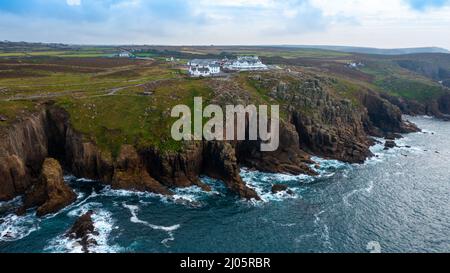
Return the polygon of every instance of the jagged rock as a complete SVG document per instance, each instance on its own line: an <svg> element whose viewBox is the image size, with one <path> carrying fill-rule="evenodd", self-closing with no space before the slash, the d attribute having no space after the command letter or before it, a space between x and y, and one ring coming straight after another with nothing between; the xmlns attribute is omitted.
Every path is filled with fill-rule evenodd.
<svg viewBox="0 0 450 273"><path fill-rule="evenodd" d="M203 158L204 158L203 165L203 172L210 177L223 180L226 185L232 192L237 193L241 198L261 200L260 198L254 190L246 186L239 174L240 170L237 161L235 150L230 143L224 142L213 141L205 143Z"/></svg>
<svg viewBox="0 0 450 273"><path fill-rule="evenodd" d="M48 157L43 163L40 181L32 186L25 194L23 208L29 208L37 206L37 216L43 216L51 213L55 213L70 204L76 200L76 195L71 188L64 183L62 169L58 161Z"/></svg>
<svg viewBox="0 0 450 273"><path fill-rule="evenodd" d="M387 140L385 143L385 150L397 147L396 143L394 142L396 141L391 140Z"/></svg>
<svg viewBox="0 0 450 273"><path fill-rule="evenodd" d="M273 194L280 192L284 192L283 191L287 192L287 193L292 195L294 193L290 190L289 189L287 185L279 184L275 184L277 185L273 185L271 190Z"/></svg>
<svg viewBox="0 0 450 273"><path fill-rule="evenodd" d="M368 90L365 94L361 95L361 99L362 103L367 110L369 120L365 122L370 124L365 126L371 134L382 136L386 136L386 134L403 133L417 132L418 128L414 124L407 122L403 121L402 117L402 113L398 107L390 103L388 100L384 99L374 92Z"/></svg>
<svg viewBox="0 0 450 273"><path fill-rule="evenodd" d="M386 140L394 140L403 138L403 136L399 134L395 133L387 133L385 137Z"/></svg>
<svg viewBox="0 0 450 273"><path fill-rule="evenodd" d="M0 184L0 200L8 200L14 198L15 196L24 192L30 182L30 179L25 165L23 161L16 155L0 157L0 176L2 180Z"/></svg>
<svg viewBox="0 0 450 273"><path fill-rule="evenodd" d="M91 210L86 213L77 219L71 229L67 232L66 236L70 238L78 241L82 247L83 252L88 253L91 247L97 245L97 241L91 236L95 235L99 235L95 228L94 223L91 216L95 213Z"/></svg>
<svg viewBox="0 0 450 273"><path fill-rule="evenodd" d="M439 111L446 115L450 115L450 92L447 93L439 97L437 101L438 105L438 107Z"/></svg>
<svg viewBox="0 0 450 273"><path fill-rule="evenodd" d="M130 145L123 145L116 161L114 175L112 183L112 187L115 189L124 189L140 191L147 191L167 195L173 194L164 186L150 176L147 171L134 147Z"/></svg>
<svg viewBox="0 0 450 273"><path fill-rule="evenodd" d="M309 155L300 149L299 141L299 137L293 125L288 123L280 122L280 144L278 150L271 152L260 152L260 141L245 141L237 143L237 155L239 163L244 166L265 172L274 173L287 173L296 175L300 174L317 175L315 171L311 169L309 165L315 163L311 160Z"/></svg>
<svg viewBox="0 0 450 273"><path fill-rule="evenodd" d="M206 191L211 191L210 187L200 181L199 176L202 172L203 152L203 142L193 141L184 143L182 151L175 152L169 151L163 151L153 148L149 148L141 151L140 154L143 160L149 174L162 184L168 187L181 187L198 186Z"/></svg>
<svg viewBox="0 0 450 273"><path fill-rule="evenodd" d="M47 141L45 129L46 112L42 111L22 118L21 120L16 121L8 127L0 128L0 135L1 139L0 144L0 200L9 200L19 195L24 194L27 189L32 185L33 180L32 174L39 174L41 169L42 163L47 156Z"/></svg>
<svg viewBox="0 0 450 273"><path fill-rule="evenodd" d="M30 115L0 131L2 139L0 143L0 200L8 200L26 192L31 187L40 184L39 174L44 160L48 157L58 158L70 172L76 176L98 180L117 188L153 191L163 193L168 188L198 186L207 191L211 188L200 181L199 175L204 174L223 180L229 189L244 198L257 198L256 192L245 185L239 174L239 166L247 166L251 168L269 172L304 173L313 175L314 171L309 166L312 162L309 154L331 158L353 163L361 163L371 154L369 148L374 143L367 135L385 136L389 133L401 133L417 130L414 126L401 120L401 111L387 100L366 90L361 90L358 104L341 98L332 91L331 80L324 77L312 76L308 73L288 73L258 72L256 84L268 91L269 101L281 101L282 112L286 114L280 128L280 147L276 152L263 153L259 152L259 143L247 141L235 143L195 142L186 143L181 151L162 151L154 147L146 147L138 150L127 147L115 161L110 152L105 152L92 141L71 126L69 114L62 109L50 103L36 109L36 113ZM245 91L239 82L230 77L226 79L207 79L214 92L213 102L219 105L228 104L256 104L254 95ZM431 110L440 108L437 103L429 106ZM447 107L443 101L441 108Z"/></svg>

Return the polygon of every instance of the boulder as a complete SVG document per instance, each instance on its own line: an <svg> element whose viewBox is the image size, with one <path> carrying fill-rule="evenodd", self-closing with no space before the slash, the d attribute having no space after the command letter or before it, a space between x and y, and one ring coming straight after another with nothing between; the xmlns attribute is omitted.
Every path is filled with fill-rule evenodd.
<svg viewBox="0 0 450 273"><path fill-rule="evenodd" d="M396 144L395 141L391 140L387 140L385 143L385 150L390 149L398 146Z"/></svg>
<svg viewBox="0 0 450 273"><path fill-rule="evenodd" d="M39 181L32 186L26 193L24 198L24 202L22 210L37 206L37 215L42 216L57 212L68 205L72 203L76 200L76 195L70 187L64 183L62 167L57 160L48 157L43 163L41 175Z"/></svg>
<svg viewBox="0 0 450 273"><path fill-rule="evenodd" d="M275 184L277 185L273 185L272 188L272 193L277 193L282 191L286 191L288 188L288 186L287 185L279 184Z"/></svg>
<svg viewBox="0 0 450 273"><path fill-rule="evenodd" d="M71 229L67 232L66 236L72 239L76 240L81 244L83 252L88 253L91 247L97 245L97 241L93 238L93 235L99 235L95 228L94 223L92 219L93 211L91 210L86 213L77 219Z"/></svg>
<svg viewBox="0 0 450 273"><path fill-rule="evenodd" d="M385 137L386 140L391 140L400 139L404 137L400 134L394 133L387 133Z"/></svg>
<svg viewBox="0 0 450 273"><path fill-rule="evenodd" d="M292 195L293 193L288 187L287 185L281 184L277 184L272 186L272 190L271 190L273 194L275 194L279 192L283 192L283 191L287 192L287 193Z"/></svg>

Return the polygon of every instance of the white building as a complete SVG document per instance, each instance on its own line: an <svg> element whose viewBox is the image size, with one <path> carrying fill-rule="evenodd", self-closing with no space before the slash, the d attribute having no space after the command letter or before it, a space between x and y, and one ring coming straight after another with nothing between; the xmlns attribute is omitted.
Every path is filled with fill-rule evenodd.
<svg viewBox="0 0 450 273"><path fill-rule="evenodd" d="M127 51L121 51L118 55L118 57L123 58L129 58L133 56L133 54Z"/></svg>
<svg viewBox="0 0 450 273"><path fill-rule="evenodd" d="M231 70L243 71L260 70L267 70L268 68L265 64L264 65L258 56L241 56L236 59L237 60L232 60L225 63L224 68Z"/></svg>
<svg viewBox="0 0 450 273"><path fill-rule="evenodd" d="M196 59L189 61L188 65L189 67L189 74L194 77L205 76L203 77L212 76L216 74L219 74L221 70L220 64L218 60L210 59Z"/></svg>

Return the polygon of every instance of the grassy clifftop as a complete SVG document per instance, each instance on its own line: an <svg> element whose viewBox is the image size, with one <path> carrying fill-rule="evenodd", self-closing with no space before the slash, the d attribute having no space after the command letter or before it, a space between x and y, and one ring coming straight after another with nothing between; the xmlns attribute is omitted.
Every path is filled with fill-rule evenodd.
<svg viewBox="0 0 450 273"><path fill-rule="evenodd" d="M207 99L210 94L210 90L203 81L188 79L181 73L176 64L169 64L148 60L144 61L140 60L93 58L73 58L69 59L56 58L4 59L0 62L0 72L9 76L0 78L0 105L1 125L6 126L27 112L33 112L34 106L50 99L69 112L74 128L106 150L111 151L113 155L117 154L122 144L131 144L137 146L151 145L164 149L176 150L180 148L179 144L170 138L170 127L172 123L169 112L173 106L179 104L192 104L194 96L201 96Z"/></svg>
<svg viewBox="0 0 450 273"><path fill-rule="evenodd" d="M339 99L349 100L355 106L359 106L358 95L365 90L384 92L400 97L423 102L435 99L448 91L439 81L447 77L450 70L449 55L422 54L407 56L382 56L362 55L319 50L271 48L228 48L212 47L186 48L151 48L154 59L128 59L92 57L89 52L104 54L117 50L113 48L87 48L79 49L43 47L30 53L31 48L18 48L0 51L0 126L4 127L27 113L35 111L35 107L43 102L51 100L68 111L74 128L115 156L123 143L138 146L155 146L165 150L177 150L182 147L170 137L170 127L174 120L170 116L170 110L177 104L192 105L194 96L202 96L206 102L225 103L281 104L282 118L287 118L291 98L282 98L272 95L279 88L283 88L281 83L298 84L301 91L317 79ZM264 61L277 66L271 72L277 74L275 82L263 82L258 79L258 72L236 74L227 79L191 79L187 77L183 65L186 61L166 62L162 56L168 52L177 52L181 56L225 56L225 49L230 55L255 54L263 56ZM314 114L317 108L297 109L306 114ZM142 54L149 50L143 48ZM76 54L88 54L81 57ZM301 81L306 81L305 87Z"/></svg>

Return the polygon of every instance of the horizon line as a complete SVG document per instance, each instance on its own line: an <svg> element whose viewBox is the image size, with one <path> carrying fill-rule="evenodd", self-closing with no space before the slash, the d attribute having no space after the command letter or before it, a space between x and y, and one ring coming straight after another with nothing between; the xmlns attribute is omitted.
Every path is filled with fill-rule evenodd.
<svg viewBox="0 0 450 273"><path fill-rule="evenodd" d="M446 50L450 52L450 49L442 46L433 45L427 46L418 46L396 47L381 47L362 45L350 45L328 44L156 44L138 43L124 44L106 43L102 44L94 43L77 43L55 42L29 41L18 41L2 40L0 42L19 43L27 43L31 44L35 43L42 44L59 44L71 46L112 46L116 47L125 46L156 46L179 47L239 47L290 47L326 47L357 48L372 49L387 50L410 49L433 48L442 49Z"/></svg>

